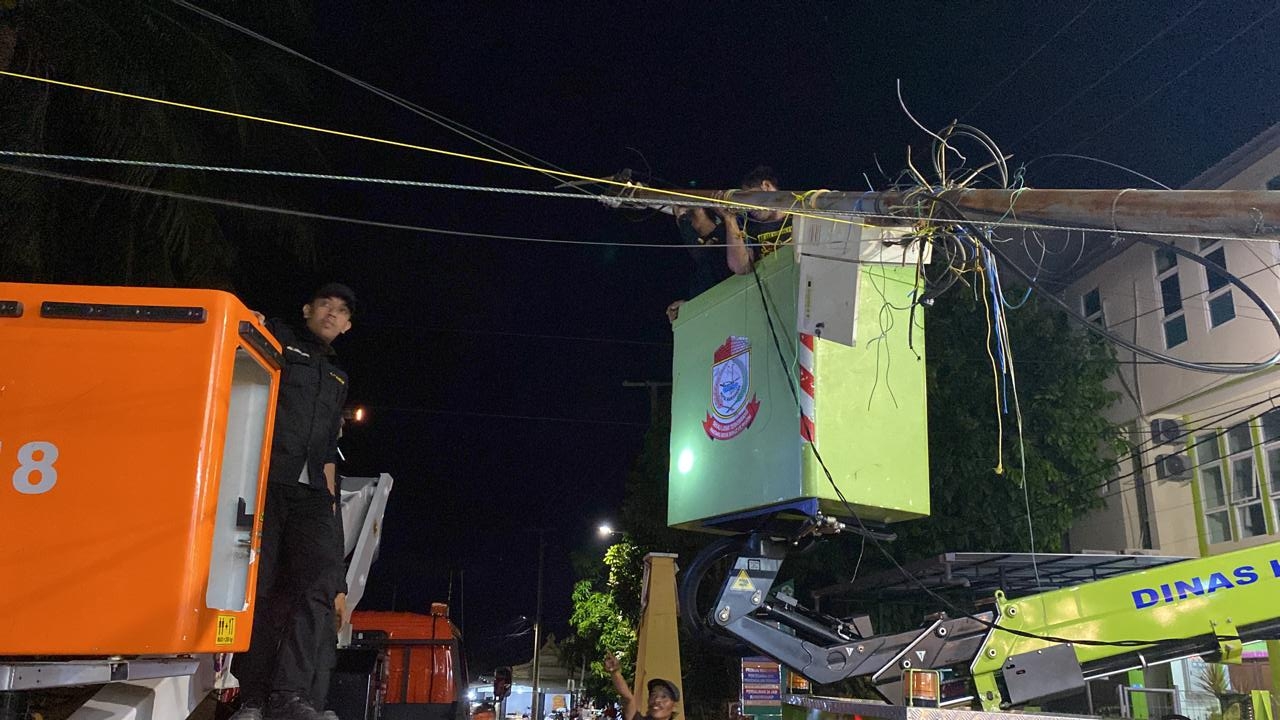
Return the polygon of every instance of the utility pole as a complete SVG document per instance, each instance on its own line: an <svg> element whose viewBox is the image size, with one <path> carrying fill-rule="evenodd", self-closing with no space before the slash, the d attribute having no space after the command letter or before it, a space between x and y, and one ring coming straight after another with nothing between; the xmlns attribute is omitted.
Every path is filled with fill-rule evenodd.
<svg viewBox="0 0 1280 720"><path fill-rule="evenodd" d="M658 381L648 380L646 381L624 381L621 385L625 388L633 388L644 387L648 389L651 406L651 413L656 411L658 394L658 388L671 387L672 383L669 381Z"/></svg>
<svg viewBox="0 0 1280 720"><path fill-rule="evenodd" d="M1118 189L1114 190L1044 189L1027 188L1018 190L968 189L869 192L817 191L805 193L803 202L796 202L797 193L749 190L680 190L682 196L796 212L828 212L862 215L859 221L877 225L903 224L916 220L919 207L926 207L935 199L945 200L976 219L1013 221L1012 207L1018 222L1048 223L1147 233L1204 233L1248 237L1280 235L1280 191ZM623 197L680 204L681 198L639 187Z"/></svg>
<svg viewBox="0 0 1280 720"><path fill-rule="evenodd" d="M538 557L535 619L533 628L534 648L532 663L532 699L531 720L541 720L543 716L540 688L541 632L543 605L543 591L545 540L545 529L538 529Z"/></svg>

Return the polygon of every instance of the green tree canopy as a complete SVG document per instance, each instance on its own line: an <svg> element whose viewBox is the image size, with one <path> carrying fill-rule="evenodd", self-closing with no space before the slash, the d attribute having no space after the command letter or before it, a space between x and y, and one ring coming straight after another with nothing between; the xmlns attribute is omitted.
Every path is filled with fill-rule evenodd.
<svg viewBox="0 0 1280 720"><path fill-rule="evenodd" d="M932 516L893 527L900 537L886 546L904 562L950 550L1026 551L1029 547L1026 505L1029 501L1037 551L1055 551L1072 522L1101 504L1096 488L1107 481L1109 460L1117 448L1117 431L1101 415L1117 396L1104 385L1116 367L1110 347L1037 298L1006 314L1024 426L1019 439L1011 397L1008 416L995 406L995 379L986 347L987 327L981 304L959 290L948 294L926 313L928 332L927 379ZM622 517L636 549L605 563L626 558L638 567L645 551L680 552L682 565L712 537L668 528L665 517L670 426L670 399L658 398L643 448L628 479ZM874 548L854 537L837 536L786 562L781 579L795 579L801 601L815 588L849 580L854 573L890 567ZM737 695L736 660L709 651L682 634L681 651L685 674L686 708L691 718L716 716ZM606 583L602 567L595 578L584 579L574 590L579 649L603 654L601 620L616 610L630 628L638 618L627 612L638 597L638 587ZM920 620L918 607L886 614L908 624ZM1026 454L1027 501L1023 500L1021 455ZM597 690L610 694L597 664ZM996 452L1003 438L1002 464Z"/></svg>
<svg viewBox="0 0 1280 720"><path fill-rule="evenodd" d="M1015 372L1009 379L1010 392L1015 381L1024 422L1019 436L1013 399L1009 397L1007 414L995 404L996 381L986 349L987 325L981 304L963 292L951 292L926 312L928 339L927 377L931 503L931 517L895 527L899 534L894 551L904 560L950 551L1029 552L1027 506L1038 552L1060 551L1062 538L1073 522L1103 503L1096 490L1115 470L1108 465L1118 449L1118 431L1102 414L1119 396L1104 384L1115 371L1114 354L1106 343L1034 295L1019 309L1005 311ZM1025 479L1020 460L1025 452Z"/></svg>
<svg viewBox="0 0 1280 720"><path fill-rule="evenodd" d="M562 646L568 665L575 666L585 664L590 670L586 680L586 694L595 697L604 697L613 693L612 685L603 667L605 653L621 653L624 672L629 676L634 672L634 659L637 638L636 633L640 612L639 602L642 579L643 554L637 545L625 540L609 547L604 554L603 563L604 572L595 571L591 577L578 580L573 589L573 611L569 620L574 633Z"/></svg>
<svg viewBox="0 0 1280 720"><path fill-rule="evenodd" d="M18 0L0 10L0 67L21 73L138 94L248 112L289 113L306 106L309 92L300 67L258 41L207 27L208 22L170 3L152 1L87 2ZM312 243L306 227L295 221L216 211L208 205L20 174L0 171L0 187L7 204L0 217L0 271L6 280L181 286L227 287L237 251L247 235L280 244L301 260L311 261ZM214 165L262 165L262 156L278 158L313 152L301 137L169 107L4 77L0 108L0 148L33 152ZM279 184L138 166L47 165L38 167L154 189L213 196L271 202L280 198ZM236 17L290 44L307 37L309 25L303 4L291 1L262 3L211 2L213 11L233 10ZM4 164L37 164L5 158Z"/></svg>

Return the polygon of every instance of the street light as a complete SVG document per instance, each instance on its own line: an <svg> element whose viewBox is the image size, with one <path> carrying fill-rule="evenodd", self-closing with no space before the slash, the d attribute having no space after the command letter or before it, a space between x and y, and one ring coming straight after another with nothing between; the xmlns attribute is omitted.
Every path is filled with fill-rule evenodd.
<svg viewBox="0 0 1280 720"><path fill-rule="evenodd" d="M602 522L597 528L598 537L605 540L611 536L622 536L626 534L621 530L614 529L611 524L607 522Z"/></svg>

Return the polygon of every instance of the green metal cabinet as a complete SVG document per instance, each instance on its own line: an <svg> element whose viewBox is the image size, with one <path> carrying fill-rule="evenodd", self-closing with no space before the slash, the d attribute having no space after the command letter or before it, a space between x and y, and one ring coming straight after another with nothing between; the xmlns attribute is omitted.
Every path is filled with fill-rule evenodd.
<svg viewBox="0 0 1280 720"><path fill-rule="evenodd" d="M685 304L675 325L668 517L670 526L713 530L724 518L807 501L824 514L846 517L850 514L806 441L812 437L838 489L861 518L874 522L895 522L929 514L923 313L916 312L909 340L915 262L869 262L854 255L852 259L810 255L826 246L818 244L803 247L785 246L757 263L757 275L734 276ZM841 315L853 312L851 345L823 338L812 317L823 293L849 296ZM798 223L797 237L808 237Z"/></svg>

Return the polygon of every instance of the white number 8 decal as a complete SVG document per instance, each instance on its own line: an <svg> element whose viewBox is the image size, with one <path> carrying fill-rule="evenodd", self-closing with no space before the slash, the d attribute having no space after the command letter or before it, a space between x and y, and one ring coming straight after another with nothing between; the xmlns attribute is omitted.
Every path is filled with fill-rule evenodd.
<svg viewBox="0 0 1280 720"><path fill-rule="evenodd" d="M57 481L57 471L54 464L58 457L58 448L52 442L34 441L22 445L17 452L19 464L12 477L13 486L21 494L41 494L50 491ZM32 478L37 475L38 481ZM41 456L36 458L37 453Z"/></svg>

